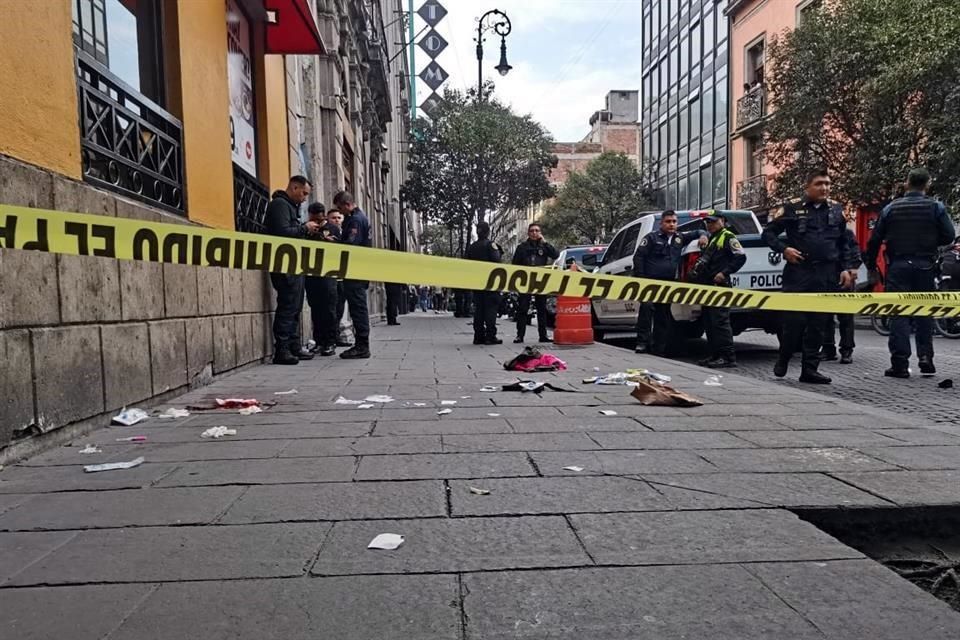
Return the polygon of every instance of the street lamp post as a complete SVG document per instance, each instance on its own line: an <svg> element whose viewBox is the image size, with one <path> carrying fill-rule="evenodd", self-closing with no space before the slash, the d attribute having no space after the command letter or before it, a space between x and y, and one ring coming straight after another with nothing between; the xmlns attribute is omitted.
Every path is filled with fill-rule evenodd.
<svg viewBox="0 0 960 640"><path fill-rule="evenodd" d="M478 102L482 99L483 91L483 74L482 69L484 36L486 32L492 30L501 37L500 56L499 64L495 67L501 76L506 76L512 68L507 61L505 37L510 34L512 27L509 17L503 12L497 9L493 9L482 15L478 22L476 41L476 53L478 64L478 92L477 96Z"/></svg>

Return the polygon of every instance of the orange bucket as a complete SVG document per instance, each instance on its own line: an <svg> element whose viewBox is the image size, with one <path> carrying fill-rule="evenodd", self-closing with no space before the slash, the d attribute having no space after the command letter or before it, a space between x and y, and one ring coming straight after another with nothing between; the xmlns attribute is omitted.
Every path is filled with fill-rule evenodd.
<svg viewBox="0 0 960 640"><path fill-rule="evenodd" d="M591 302L589 298L560 296L557 300L556 322L553 337L554 343L560 345L588 345L594 343L594 334L592 325ZM575 263L571 265L570 271L579 271Z"/></svg>

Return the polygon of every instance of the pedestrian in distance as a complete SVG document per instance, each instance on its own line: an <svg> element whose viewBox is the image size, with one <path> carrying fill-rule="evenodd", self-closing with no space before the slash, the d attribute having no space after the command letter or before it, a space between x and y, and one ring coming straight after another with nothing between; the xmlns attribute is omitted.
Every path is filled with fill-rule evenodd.
<svg viewBox="0 0 960 640"><path fill-rule="evenodd" d="M661 213L659 228L640 239L633 261L633 277L670 281L676 281L679 274L679 267L684 247L692 240L700 238L701 250L707 243L707 234L700 230L678 233L678 217L672 209ZM672 317L670 313L670 305L647 302L642 302L639 309L636 329L637 333L636 354L650 352L657 355L665 355L671 342Z"/></svg>
<svg viewBox="0 0 960 640"><path fill-rule="evenodd" d="M931 179L925 168L915 168L909 172L906 193L883 209L869 240L864 260L872 279L878 279L877 262L881 246L885 244L886 274L884 289L888 292L935 292L941 247L952 244L956 233L944 204L925 195ZM933 320L929 318L898 316L892 319L888 346L892 365L884 373L886 377L909 378L910 342L911 322L914 326L919 369L922 374L934 374Z"/></svg>
<svg viewBox="0 0 960 640"><path fill-rule="evenodd" d="M550 264L559 257L559 252L550 244L544 240L541 226L537 223L531 223L528 227L528 239L519 245L515 251L512 264L530 267L543 267ZM546 297L541 295L520 294L518 300L518 307L516 315L516 336L514 343L522 343L524 340L531 298L534 298L536 307L539 342L549 342L546 318L547 318Z"/></svg>
<svg viewBox="0 0 960 640"><path fill-rule="evenodd" d="M473 291L474 303L473 327L474 331L473 345L495 345L502 344L502 340L497 337L496 319L500 301L500 293L495 291ZM478 239L468 247L466 254L467 260L472 260L496 263L500 263L502 259L502 251L499 245L490 238L490 225L484 221L477 224L477 233Z"/></svg>
<svg viewBox="0 0 960 640"><path fill-rule="evenodd" d="M302 360L312 359L313 355L302 347L299 322L304 300L304 276L279 273L270 273L271 283L277 294L277 303L273 325L274 343L274 364L295 365ZM265 228L268 235L290 238L302 238L319 233L321 225L315 220L300 221L300 206L310 196L312 186L304 176L295 175L289 179L287 189L275 191L265 213Z"/></svg>
<svg viewBox="0 0 960 640"><path fill-rule="evenodd" d="M853 352L855 348L855 320L853 314L829 314L825 323L823 341L821 348L820 357L822 361L832 361L837 360L836 329L839 324L840 339L839 346L840 364L853 364ZM845 232L846 241L850 249L852 267L858 269L862 263L859 248L855 234L851 229L847 228Z"/></svg>
<svg viewBox="0 0 960 640"><path fill-rule="evenodd" d="M829 199L831 181L827 170L819 169L810 172L806 179L804 196L784 204L780 214L769 223L761 236L771 249L782 254L787 263L783 272L783 291L793 293L837 292L841 289L852 290L856 282L858 258L853 252L846 234L846 222L841 204ZM774 376L782 377L786 376L793 353L800 349L802 355L801 382L815 384L830 384L832 379L818 372L826 315L821 313L797 311L784 313L784 327L777 361L774 367ZM785 241L779 236L786 233Z"/></svg>
<svg viewBox="0 0 960 640"><path fill-rule="evenodd" d="M339 319L335 316L338 303L338 291L336 277L306 276L305 281L306 298L311 309L311 321L313 326L314 352L325 357L335 355ZM315 202L308 207L308 220L321 225L318 232L309 237L325 242L340 242L340 229L329 221L323 204Z"/></svg>
<svg viewBox="0 0 960 640"><path fill-rule="evenodd" d="M370 331L367 298L369 282L356 280L344 280L343 288L354 330L356 342L354 346L339 355L344 359L362 359L370 357ZM347 191L339 191L334 198L334 204L344 216L344 220L341 233L341 243L355 247L370 247L371 243L369 218L356 204L353 195Z"/></svg>
<svg viewBox="0 0 960 640"><path fill-rule="evenodd" d="M690 282L731 288L731 275L742 268L747 258L742 246L734 233L726 228L723 215L715 212L705 218L706 228L710 235L689 275ZM733 368L737 366L732 327L730 320L730 309L725 307L703 307L703 315L706 328L709 356L697 363L710 368Z"/></svg>

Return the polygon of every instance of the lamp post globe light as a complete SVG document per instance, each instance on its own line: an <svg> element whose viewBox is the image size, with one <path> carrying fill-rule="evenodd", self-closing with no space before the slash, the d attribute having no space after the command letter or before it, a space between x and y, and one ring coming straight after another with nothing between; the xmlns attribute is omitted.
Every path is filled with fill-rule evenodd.
<svg viewBox="0 0 960 640"><path fill-rule="evenodd" d="M512 31L512 25L508 16L503 12L497 9L493 9L482 15L478 21L476 41L476 52L478 64L478 91L477 96L478 102L483 96L483 74L482 70L483 52L483 45L486 33L491 30L501 37L500 54L500 61L495 68L501 76L506 76L513 67L507 61L506 37Z"/></svg>

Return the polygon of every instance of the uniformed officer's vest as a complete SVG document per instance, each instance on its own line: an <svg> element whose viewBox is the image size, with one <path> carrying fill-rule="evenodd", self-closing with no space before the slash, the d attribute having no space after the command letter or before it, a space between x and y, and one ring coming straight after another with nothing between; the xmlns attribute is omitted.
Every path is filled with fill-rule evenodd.
<svg viewBox="0 0 960 640"><path fill-rule="evenodd" d="M713 262L714 262L718 253L727 245L728 239L737 236L727 228L723 228L717 233L712 236L702 252L688 275L691 282L705 282L715 274Z"/></svg>
<svg viewBox="0 0 960 640"><path fill-rule="evenodd" d="M903 197L893 202L888 213L886 223L886 234L887 252L892 257L932 257L937 253L938 230L936 222L937 206L931 198Z"/></svg>

